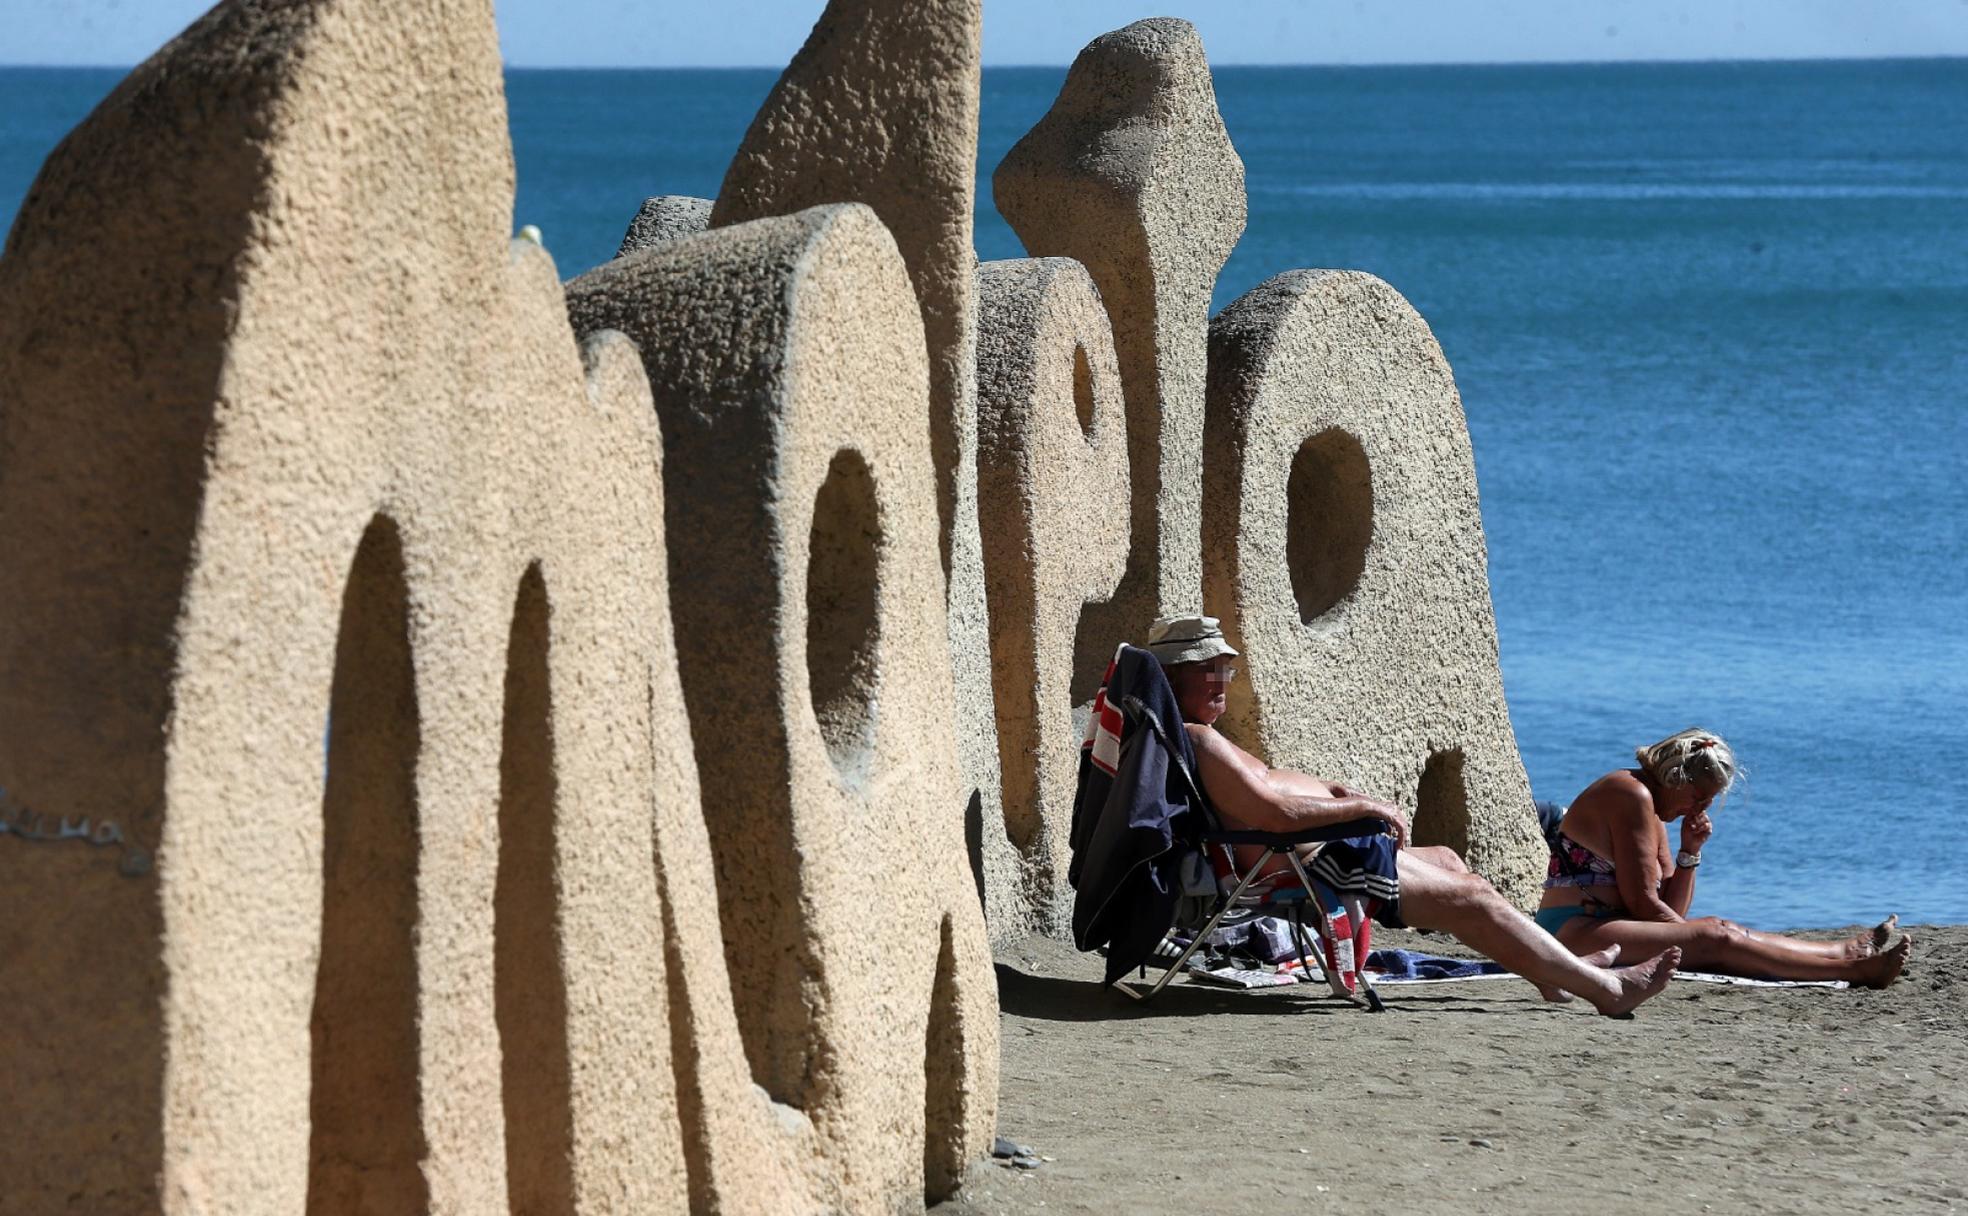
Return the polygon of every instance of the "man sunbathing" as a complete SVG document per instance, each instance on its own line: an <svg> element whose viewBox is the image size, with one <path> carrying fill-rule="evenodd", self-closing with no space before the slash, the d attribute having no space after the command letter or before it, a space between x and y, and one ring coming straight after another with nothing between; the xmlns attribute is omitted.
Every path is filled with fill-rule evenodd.
<svg viewBox="0 0 1968 1216"><path fill-rule="evenodd" d="M1468 871L1460 857L1447 847L1409 847L1407 818L1398 807L1301 773L1271 768L1212 728L1225 709L1227 689L1237 671L1229 662L1240 653L1227 643L1215 617L1184 616L1158 619L1151 628L1147 647L1166 672L1195 750L1203 790L1226 828L1284 833L1368 818L1385 821L1392 836L1297 847L1308 862L1324 847L1349 854L1356 864L1378 872L1372 884L1376 894L1392 890L1377 916L1384 924L1445 931L1536 985L1551 1001L1575 994L1609 1017L1626 1013L1666 987L1681 954L1672 947L1637 965L1606 970L1618 955L1616 949L1580 958L1507 902L1486 880ZM1258 851L1246 846L1238 865L1247 866ZM1269 868L1289 868L1289 861L1279 855Z"/></svg>

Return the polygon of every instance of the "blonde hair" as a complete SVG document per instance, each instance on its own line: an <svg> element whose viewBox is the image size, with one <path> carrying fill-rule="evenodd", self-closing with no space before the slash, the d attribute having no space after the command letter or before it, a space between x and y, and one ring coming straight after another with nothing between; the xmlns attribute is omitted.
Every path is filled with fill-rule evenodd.
<svg viewBox="0 0 1968 1216"><path fill-rule="evenodd" d="M1651 745L1636 749L1636 758L1643 771L1662 787L1673 788L1694 785L1713 788L1718 795L1726 793L1738 778L1738 766L1732 749L1718 736L1704 728L1692 728L1672 735Z"/></svg>

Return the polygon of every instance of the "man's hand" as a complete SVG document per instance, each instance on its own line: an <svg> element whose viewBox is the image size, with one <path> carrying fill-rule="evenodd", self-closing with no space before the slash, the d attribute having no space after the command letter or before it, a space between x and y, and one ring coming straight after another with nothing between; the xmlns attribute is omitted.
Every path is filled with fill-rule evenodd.
<svg viewBox="0 0 1968 1216"><path fill-rule="evenodd" d="M1405 813L1397 806L1389 803L1375 802L1373 806L1373 814L1388 824L1395 841L1397 850L1408 848L1409 827Z"/></svg>
<svg viewBox="0 0 1968 1216"><path fill-rule="evenodd" d="M1680 849L1685 852L1699 854L1703 846L1712 835L1714 828L1712 820L1708 812L1704 811L1683 819L1680 836Z"/></svg>

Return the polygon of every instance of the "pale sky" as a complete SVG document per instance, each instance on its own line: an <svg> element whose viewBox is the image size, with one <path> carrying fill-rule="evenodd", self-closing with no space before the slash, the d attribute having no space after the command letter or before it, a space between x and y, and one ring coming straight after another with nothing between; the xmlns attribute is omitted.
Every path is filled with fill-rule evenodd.
<svg viewBox="0 0 1968 1216"><path fill-rule="evenodd" d="M1090 38L1144 16L1180 16L1198 25L1213 63L1433 63L1968 55L1968 0L1206 0L985 0L986 64L1065 64ZM516 66L782 66L801 44L823 0L722 0L659 4L644 0L502 0L496 6L507 61ZM128 65L145 57L209 6L196 0L5 0L9 16L0 25L0 64Z"/></svg>

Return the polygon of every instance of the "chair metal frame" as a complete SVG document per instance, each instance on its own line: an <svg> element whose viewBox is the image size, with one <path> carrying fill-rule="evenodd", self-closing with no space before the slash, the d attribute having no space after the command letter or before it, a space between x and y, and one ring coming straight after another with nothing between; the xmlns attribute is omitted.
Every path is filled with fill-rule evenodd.
<svg viewBox="0 0 1968 1216"><path fill-rule="evenodd" d="M1284 913L1303 974L1309 974L1309 955L1313 955L1304 910L1309 904L1314 918L1309 934L1330 942L1333 930L1320 894L1328 888L1311 877L1294 846L1354 836L1385 833L1380 821L1355 821L1344 824L1286 834L1245 831L1206 831L1197 842L1204 848L1221 847L1232 874L1237 874L1232 845L1258 845L1264 850L1252 865L1240 874L1231 890L1223 892L1221 880L1213 912L1156 980L1145 990L1123 979L1114 985L1132 998L1145 1002L1158 995L1183 968L1228 915L1237 908L1273 909ZM1281 875L1273 873L1263 885L1258 882L1270 860L1282 851L1298 881L1302 898L1279 901L1269 889L1252 895L1253 886L1272 886ZM1348 993L1328 974L1333 993L1361 1004L1373 1012L1384 1012L1384 1004L1363 969L1358 974L1359 994ZM1172 925L1162 939L1164 946L1182 927ZM1327 970L1321 955L1321 970Z"/></svg>
<svg viewBox="0 0 1968 1216"><path fill-rule="evenodd" d="M1301 967L1309 968L1304 906L1310 904L1315 919L1311 931L1322 941L1331 941L1333 931L1321 893L1330 890L1310 876L1295 846L1357 836L1386 834L1386 824L1373 818L1286 833L1222 829L1218 816L1175 747L1168 752L1208 826L1186 845L1202 853L1207 863L1210 848L1221 848L1230 873L1237 876L1234 886L1226 895L1220 878L1214 911L1176 958L1145 992L1123 979L1113 985L1142 1003L1159 994L1185 965L1229 913L1236 908L1275 908L1285 911ZM1303 899L1277 901L1268 888L1258 896L1248 894L1272 858L1282 851L1303 892ZM1375 1013L1386 1008L1362 968L1357 973L1360 993L1348 993L1335 977L1327 976L1334 994L1361 1004ZM1142 721L1161 736L1162 724L1137 698L1127 697L1122 706L1125 716ZM1235 861L1234 845L1257 845L1264 850L1252 866L1239 874ZM1164 947L1179 927L1172 924L1161 940Z"/></svg>

